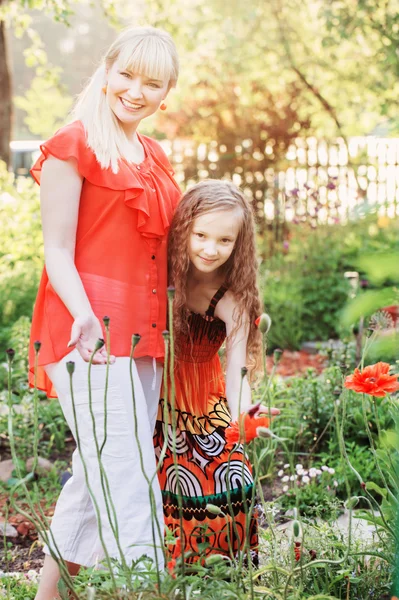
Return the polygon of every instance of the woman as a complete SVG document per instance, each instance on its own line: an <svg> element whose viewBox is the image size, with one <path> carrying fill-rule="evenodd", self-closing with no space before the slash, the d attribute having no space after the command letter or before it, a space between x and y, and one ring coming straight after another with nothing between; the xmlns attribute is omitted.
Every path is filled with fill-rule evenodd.
<svg viewBox="0 0 399 600"><path fill-rule="evenodd" d="M141 120L166 107L164 101L178 78L178 57L172 39L163 31L149 27L125 30L113 43L76 104L73 122L61 129L41 147L42 155L32 169L32 175L41 186L41 203L45 259L45 266L34 310L31 341L40 340L41 348L38 358L37 384L51 396L58 396L69 426L79 440L82 457L76 450L73 456L73 475L62 491L55 510L37 600L47 600L57 595L58 566L52 555L64 559L73 574L81 565L91 566L108 554L128 563L144 554L157 559L162 568L162 553L155 550L148 486L141 468L138 441L141 449L144 470L150 478L155 474L155 464L152 437L158 405L164 347L162 333L166 325L166 236L180 193L167 158L157 142L136 132ZM114 535L104 497L89 405L88 362L98 339L106 337L101 321L106 314L110 319L111 355L107 396L106 431L104 425L104 397L107 354L104 347L94 355L91 377L91 403L99 446L105 441L101 455L117 517L119 536ZM135 332L141 335L133 365L136 418L133 413L129 360L132 336ZM158 546L162 543L163 526L162 503L158 483L154 482L153 489L158 525ZM74 397L73 404L66 363L75 362L73 379ZM30 375L32 384L35 358L33 348L30 358ZM85 465L91 493L86 485ZM76 409L77 432L72 404Z"/></svg>

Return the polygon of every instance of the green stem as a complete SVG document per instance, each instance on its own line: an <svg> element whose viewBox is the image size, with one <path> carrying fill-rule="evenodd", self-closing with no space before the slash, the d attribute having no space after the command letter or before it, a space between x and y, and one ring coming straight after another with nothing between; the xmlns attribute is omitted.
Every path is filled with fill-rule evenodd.
<svg viewBox="0 0 399 600"><path fill-rule="evenodd" d="M112 567L112 565L103 536L100 510L94 493L93 492L89 481L87 465L82 453L76 409L74 395L72 377L72 373L69 373L70 377L70 389L72 408L76 437L76 441L79 455L81 460L84 472L86 486L92 501L96 513L99 537L104 553L114 589L116 592L117 586Z"/></svg>
<svg viewBox="0 0 399 600"><path fill-rule="evenodd" d="M103 449L106 443L107 437L107 425L108 421L107 398L109 382L110 353L110 335L109 324L105 324L106 336L106 343L107 355L106 372L104 392L104 436L103 441L100 448L100 456L102 455Z"/></svg>
<svg viewBox="0 0 399 600"><path fill-rule="evenodd" d="M181 565L183 596L186 596L185 570L185 540L183 514L183 502L182 498L176 447L176 428L177 430L175 403L176 396L175 391L175 379L174 375L175 365L174 361L175 357L174 327L173 324L173 295L168 293L168 320L170 339L170 354L169 377L171 388L171 395L170 399L171 403L172 447L173 462L176 475L177 487L177 499L179 514L179 522L181 541L182 560Z"/></svg>
<svg viewBox="0 0 399 600"><path fill-rule="evenodd" d="M363 416L370 444L370 448L373 455L374 461L381 478L383 482L384 486L396 506L398 501L388 485L384 474L379 463L378 457L376 452L373 438L370 430L369 425L365 403L365 394L362 394L362 408Z"/></svg>
<svg viewBox="0 0 399 600"><path fill-rule="evenodd" d="M93 434L99 470L100 476L100 480L105 506L110 527L116 542L120 556L123 568L126 570L127 566L120 542L119 535L119 527L115 507L112 498L108 478L105 471L101 456L101 452L97 435L97 428L93 409L92 400L91 372L93 360L97 350L94 350L90 358L88 368L88 382L89 404L89 412L91 417ZM112 510L114 521L112 520L111 511Z"/></svg>
<svg viewBox="0 0 399 600"><path fill-rule="evenodd" d="M159 547L157 543L154 522L156 523L161 544L162 546L162 537L156 509L155 501L151 482L146 472L141 444L139 439L138 426L137 411L135 394L133 372L133 353L135 345L134 342L131 347L129 367L130 375L134 423L134 433L137 445L139 455L140 467L144 478L148 486L149 499L150 503L152 520L151 518L151 526L154 549L154 554L158 587L161 590L161 582L159 566L159 562L157 548Z"/></svg>

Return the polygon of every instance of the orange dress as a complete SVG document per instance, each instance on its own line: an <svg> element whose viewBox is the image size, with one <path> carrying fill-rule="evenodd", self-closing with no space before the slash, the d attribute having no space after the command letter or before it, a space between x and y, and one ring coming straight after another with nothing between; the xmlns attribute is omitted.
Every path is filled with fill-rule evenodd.
<svg viewBox="0 0 399 600"><path fill-rule="evenodd" d="M166 240L170 223L180 196L180 190L173 178L173 171L165 154L157 142L145 136L138 136L145 150L145 160L137 165L121 161L117 175L110 168L102 169L93 152L87 145L84 127L79 120L59 129L55 135L41 146L41 155L31 170L32 175L39 184L43 162L51 155L63 160L74 158L79 172L83 178L76 238L75 263L94 312L101 321L104 316L110 316L111 352L116 356L130 356L132 333L139 333L142 338L135 351L135 357L146 356L162 359L164 355L164 344L162 333L166 326L167 251ZM73 318L52 287L44 268L33 313L30 350L30 384L33 384L34 355L33 342L38 340L42 343L39 355L38 388L47 391L48 396L56 396L55 391L43 368L47 364L57 362L71 350L67 349ZM55 192L54 203L58 199Z"/></svg>
<svg viewBox="0 0 399 600"><path fill-rule="evenodd" d="M213 298L205 316L193 313L189 316L189 336L179 340L179 357L175 363L174 380L175 386L176 460L173 459L173 439L171 399L171 387L169 382L167 404L168 437L166 454L158 474L163 500L165 522L170 531L180 540L187 562L195 562L199 558L214 553L230 555L229 545L235 555L248 536L253 563L257 564L257 522L254 514L248 514L253 491L253 481L251 467L243 452L242 445L236 444L233 448L226 443L225 432L231 421L225 394L225 382L218 352L226 336L225 323L214 316L215 306L226 290L223 286ZM158 460L164 444L165 400L161 398L154 438L155 451ZM216 516L205 509L207 504L217 505L226 516ZM182 503L181 516L179 508L179 495ZM180 515L183 523L183 532L180 526ZM175 546L171 545L169 549L172 554ZM245 507L243 495L246 499Z"/></svg>

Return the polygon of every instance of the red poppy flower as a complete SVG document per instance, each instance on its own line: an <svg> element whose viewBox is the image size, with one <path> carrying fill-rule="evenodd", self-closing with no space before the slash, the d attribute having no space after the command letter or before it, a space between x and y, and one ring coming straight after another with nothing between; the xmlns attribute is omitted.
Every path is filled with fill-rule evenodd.
<svg viewBox="0 0 399 600"><path fill-rule="evenodd" d="M345 387L360 393L365 393L377 397L383 397L387 394L399 390L398 375L389 375L390 365L387 363L379 362L374 365L367 366L361 371L356 368L353 374L347 377L344 384Z"/></svg>
<svg viewBox="0 0 399 600"><path fill-rule="evenodd" d="M300 560L301 556L301 542L295 542L294 551L295 560L298 561Z"/></svg>
<svg viewBox="0 0 399 600"><path fill-rule="evenodd" d="M257 429L260 427L264 427L268 428L270 424L270 421L268 417L263 417L254 415L247 413L245 413L240 416L240 422L236 421L232 422L226 430L226 440L228 444L233 444L238 442L243 443L243 442L248 443L257 437Z"/></svg>

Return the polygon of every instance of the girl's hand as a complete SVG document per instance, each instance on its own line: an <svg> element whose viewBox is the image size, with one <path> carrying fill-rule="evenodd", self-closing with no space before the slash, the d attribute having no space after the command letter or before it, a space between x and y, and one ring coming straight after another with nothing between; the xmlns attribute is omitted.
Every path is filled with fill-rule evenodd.
<svg viewBox="0 0 399 600"><path fill-rule="evenodd" d="M68 347L76 346L76 347L84 361L89 362L92 354L95 348L96 343L99 338L103 338L103 331L99 320L93 315L77 317L74 321L71 331L71 338L68 344ZM107 351L105 345L95 354L92 363L95 364L107 364ZM110 364L115 363L115 356L110 355Z"/></svg>

